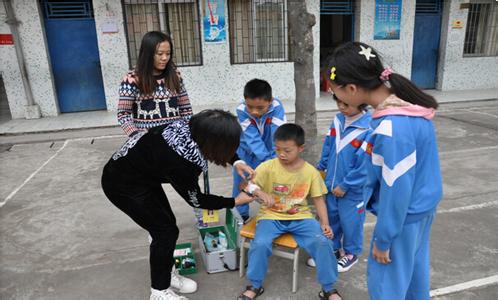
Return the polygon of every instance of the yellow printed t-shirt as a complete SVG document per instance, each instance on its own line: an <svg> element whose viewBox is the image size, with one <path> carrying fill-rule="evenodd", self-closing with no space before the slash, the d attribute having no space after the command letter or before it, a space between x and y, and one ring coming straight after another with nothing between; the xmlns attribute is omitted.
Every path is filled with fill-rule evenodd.
<svg viewBox="0 0 498 300"><path fill-rule="evenodd" d="M258 220L264 219L279 220L296 220L313 218L306 199L308 195L312 197L318 197L327 194L327 189L318 171L310 164L306 162L300 169L293 172L286 170L281 164L277 158L261 163L256 170L257 175L253 182L258 185L263 191L271 195L275 198L275 205L270 209L266 205L262 204L258 214Z"/></svg>

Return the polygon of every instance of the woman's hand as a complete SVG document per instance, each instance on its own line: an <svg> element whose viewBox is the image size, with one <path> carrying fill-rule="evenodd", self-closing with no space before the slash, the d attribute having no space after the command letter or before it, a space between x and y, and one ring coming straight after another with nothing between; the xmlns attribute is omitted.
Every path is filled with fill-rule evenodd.
<svg viewBox="0 0 498 300"><path fill-rule="evenodd" d="M383 264L388 264L391 262L390 257L390 250L382 251L378 249L377 250L376 244L377 243L373 242L372 255L373 257L378 263Z"/></svg>
<svg viewBox="0 0 498 300"><path fill-rule="evenodd" d="M248 165L243 161L241 160L237 161L236 161L233 166L238 174L246 181L251 180L256 176L256 174L255 170Z"/></svg>
<svg viewBox="0 0 498 300"><path fill-rule="evenodd" d="M243 192L241 192L235 199L235 205L240 205L249 203L255 200L255 198Z"/></svg>

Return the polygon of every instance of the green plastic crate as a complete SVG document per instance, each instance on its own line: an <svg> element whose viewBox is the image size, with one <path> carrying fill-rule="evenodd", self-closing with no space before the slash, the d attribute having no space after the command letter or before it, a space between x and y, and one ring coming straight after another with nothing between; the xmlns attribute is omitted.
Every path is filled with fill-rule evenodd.
<svg viewBox="0 0 498 300"><path fill-rule="evenodd" d="M185 249L189 248L191 250L189 254L185 256L174 256L174 259L178 259L191 258L195 262L195 266L185 269L181 265L177 269L180 275L187 275L197 273L197 263L195 259L195 257L192 246L192 243L180 243L182 244L177 244L174 249Z"/></svg>

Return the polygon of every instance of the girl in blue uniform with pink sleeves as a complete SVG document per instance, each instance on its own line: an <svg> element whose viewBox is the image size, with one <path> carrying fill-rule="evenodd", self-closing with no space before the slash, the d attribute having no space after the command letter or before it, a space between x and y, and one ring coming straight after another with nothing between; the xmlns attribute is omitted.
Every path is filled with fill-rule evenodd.
<svg viewBox="0 0 498 300"><path fill-rule="evenodd" d="M373 233L367 271L368 293L373 300L406 299L429 299L430 282L429 271L429 248L430 232L437 206L442 197L442 184L435 131L432 119L438 105L433 97L424 93L406 78L383 66L378 54L371 46L358 42L350 42L337 47L330 61L331 79L331 88L338 99L350 105L369 104L374 108L371 125L373 131L369 140L363 143L362 148L372 157L368 166L367 181L364 188L364 199L368 200L367 209L378 217Z"/></svg>

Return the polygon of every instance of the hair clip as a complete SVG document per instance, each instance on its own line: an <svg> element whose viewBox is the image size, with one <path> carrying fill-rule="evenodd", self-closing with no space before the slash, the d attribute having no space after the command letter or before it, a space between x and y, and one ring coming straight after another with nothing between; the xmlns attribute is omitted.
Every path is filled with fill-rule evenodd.
<svg viewBox="0 0 498 300"><path fill-rule="evenodd" d="M335 80L336 74L335 75L336 67L332 67L331 70L330 78L331 80Z"/></svg>
<svg viewBox="0 0 498 300"><path fill-rule="evenodd" d="M390 67L386 67L382 72L380 76L379 77L382 82L384 82L388 81L390 76L393 72L393 71Z"/></svg>
<svg viewBox="0 0 498 300"><path fill-rule="evenodd" d="M360 45L360 46L362 50L359 52L357 52L361 55L364 55L367 60L368 61L369 61L371 57L376 57L376 55L372 54L372 48L368 47L369 48L366 48L362 45Z"/></svg>

